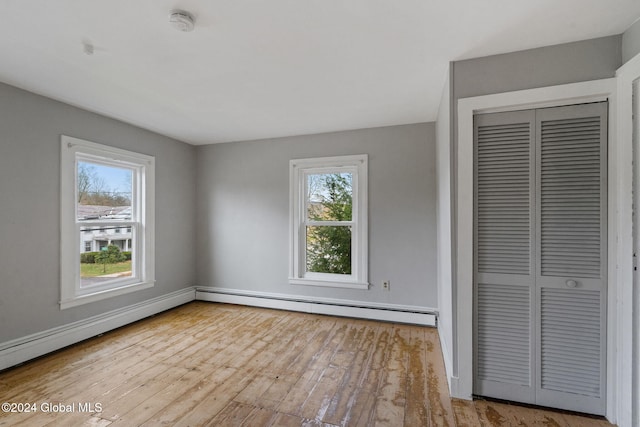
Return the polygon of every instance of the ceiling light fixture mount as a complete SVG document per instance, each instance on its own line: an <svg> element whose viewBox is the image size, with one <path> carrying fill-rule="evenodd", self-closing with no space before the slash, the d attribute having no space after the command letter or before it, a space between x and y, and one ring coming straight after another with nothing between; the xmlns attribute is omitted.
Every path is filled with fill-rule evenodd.
<svg viewBox="0 0 640 427"><path fill-rule="evenodd" d="M187 32L193 31L194 27L194 19L193 15L188 12L181 10L172 10L169 15L169 21L173 27L180 31Z"/></svg>
<svg viewBox="0 0 640 427"><path fill-rule="evenodd" d="M94 45L89 41L85 40L82 42L83 46L83 51L85 54L90 56L94 54Z"/></svg>

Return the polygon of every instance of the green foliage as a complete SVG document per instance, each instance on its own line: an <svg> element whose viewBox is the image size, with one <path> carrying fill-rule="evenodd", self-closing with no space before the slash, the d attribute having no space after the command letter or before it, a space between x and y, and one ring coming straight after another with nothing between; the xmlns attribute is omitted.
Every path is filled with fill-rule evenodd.
<svg viewBox="0 0 640 427"><path fill-rule="evenodd" d="M132 258L132 252L130 251L122 251L121 253L125 256L125 260L128 261L130 261Z"/></svg>
<svg viewBox="0 0 640 427"><path fill-rule="evenodd" d="M113 264L125 261L126 260L125 256L116 245L110 245L104 250L99 252L95 257L95 262L98 263L103 264L103 270L106 274L106 264Z"/></svg>
<svg viewBox="0 0 640 427"><path fill-rule="evenodd" d="M86 252L80 254L80 262L83 263L91 264L95 263L95 257L100 253L98 252Z"/></svg>
<svg viewBox="0 0 640 427"><path fill-rule="evenodd" d="M323 273L344 274L351 274L351 232L350 227L342 226L323 226L319 227L309 227L307 230L307 271Z"/></svg>
<svg viewBox="0 0 640 427"><path fill-rule="evenodd" d="M351 226L322 225L307 227L307 271L314 272L340 274L351 274ZM312 202L309 207L308 218L313 221L352 221L352 174L318 174L310 177L310 186L317 187L309 190L315 194L308 194Z"/></svg>

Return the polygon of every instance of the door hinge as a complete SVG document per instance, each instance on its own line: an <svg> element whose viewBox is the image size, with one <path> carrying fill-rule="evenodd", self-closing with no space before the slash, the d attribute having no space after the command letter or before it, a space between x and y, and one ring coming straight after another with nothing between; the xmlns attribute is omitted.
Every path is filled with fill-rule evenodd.
<svg viewBox="0 0 640 427"><path fill-rule="evenodd" d="M638 261L637 255L635 252L633 255L633 270L636 271L637 271L637 259Z"/></svg>

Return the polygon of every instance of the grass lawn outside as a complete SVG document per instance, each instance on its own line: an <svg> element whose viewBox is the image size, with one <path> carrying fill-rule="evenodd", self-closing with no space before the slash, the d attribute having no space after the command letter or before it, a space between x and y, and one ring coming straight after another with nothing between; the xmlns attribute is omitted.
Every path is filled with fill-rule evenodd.
<svg viewBox="0 0 640 427"><path fill-rule="evenodd" d="M106 264L106 267L101 264L97 263L93 264L87 263L81 263L81 277L96 277L108 274L122 273L127 272L131 272L131 260L123 262L112 264Z"/></svg>

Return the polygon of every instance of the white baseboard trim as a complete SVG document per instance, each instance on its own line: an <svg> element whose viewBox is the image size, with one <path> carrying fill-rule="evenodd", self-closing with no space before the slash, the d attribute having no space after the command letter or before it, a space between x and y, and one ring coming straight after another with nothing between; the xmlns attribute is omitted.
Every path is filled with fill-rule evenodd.
<svg viewBox="0 0 640 427"><path fill-rule="evenodd" d="M181 290L146 301L72 323L6 342L0 344L0 370L2 370L92 337L183 304L195 300L195 290L192 286Z"/></svg>
<svg viewBox="0 0 640 427"><path fill-rule="evenodd" d="M407 323L428 326L436 326L437 310L423 307L390 304L368 303L355 301L313 297L305 298L296 295L278 294L210 287L196 287L196 300L253 306L310 313L369 319L402 323Z"/></svg>
<svg viewBox="0 0 640 427"><path fill-rule="evenodd" d="M460 381L460 377L450 377L450 395L452 398L456 398L464 400L473 400L473 395L461 391Z"/></svg>
<svg viewBox="0 0 640 427"><path fill-rule="evenodd" d="M453 375L452 359L448 348L446 342L442 337L445 336L441 328L441 321L438 324L438 334L440 342L442 352L443 356L443 360L450 394L451 394L451 389L452 385L451 383Z"/></svg>

